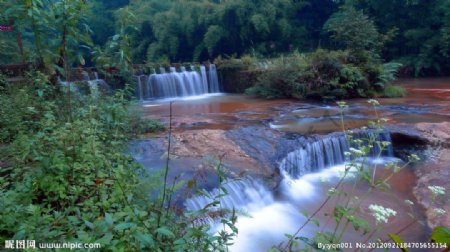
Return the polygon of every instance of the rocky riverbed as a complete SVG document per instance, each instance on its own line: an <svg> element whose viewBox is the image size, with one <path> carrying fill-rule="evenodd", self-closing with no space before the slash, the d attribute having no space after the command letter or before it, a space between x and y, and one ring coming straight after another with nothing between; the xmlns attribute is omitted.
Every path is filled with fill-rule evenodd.
<svg viewBox="0 0 450 252"><path fill-rule="evenodd" d="M246 175L263 178L268 182L270 188L275 188L279 183L281 178L279 168L280 161L289 153L309 143L325 137L342 134L339 109L335 105L289 100L260 100L242 96L234 95L209 98L201 100L176 101L172 106L172 125L173 129L171 141L171 177L175 177L181 173L188 179L199 172L214 175L214 167L210 160L220 160L228 176L235 177ZM381 106L375 111L363 100L349 101L350 109L344 112L345 129L358 129L377 116L389 119L385 129L391 133L395 155L404 159L408 154L417 153L425 160L413 168L416 177L408 178L408 191L414 195L418 203L424 207L428 225L431 229L438 225L450 225L450 204L448 196L438 198L432 202L428 186L432 185L443 186L449 193L450 169L450 103L449 80L443 87L433 82L428 84L433 88L427 91L418 88L415 82L407 87L410 95L406 98L394 99L380 99ZM137 160L150 170L164 167L168 141L168 135L166 131L155 138L137 141L131 144L132 151ZM164 102L144 104L145 116L161 120L167 124L169 120L169 103ZM211 189L215 187L217 180L207 179L203 182L202 187ZM437 215L436 208L444 209L446 214Z"/></svg>

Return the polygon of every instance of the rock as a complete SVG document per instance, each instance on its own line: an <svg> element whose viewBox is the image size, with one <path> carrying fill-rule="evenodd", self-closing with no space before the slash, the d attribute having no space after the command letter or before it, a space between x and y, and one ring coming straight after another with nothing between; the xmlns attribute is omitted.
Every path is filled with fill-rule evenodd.
<svg viewBox="0 0 450 252"><path fill-rule="evenodd" d="M414 193L419 203L425 207L428 225L432 228L441 225L450 226L450 197L448 196L450 192L450 184L448 183L450 180L450 122L445 122L441 123L419 123L414 126L428 142L436 148L440 148L441 149L437 156L437 160L428 165L422 165L415 171L418 178L417 184L414 189ZM433 202L431 193L427 186L440 186L446 188L446 195L438 196ZM437 208L443 209L447 212L441 216L436 211Z"/></svg>

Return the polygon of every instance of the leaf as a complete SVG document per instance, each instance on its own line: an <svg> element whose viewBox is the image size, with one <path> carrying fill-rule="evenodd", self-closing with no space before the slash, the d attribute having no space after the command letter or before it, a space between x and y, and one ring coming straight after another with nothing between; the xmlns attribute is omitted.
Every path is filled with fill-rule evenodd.
<svg viewBox="0 0 450 252"><path fill-rule="evenodd" d="M340 205L336 205L336 206L333 213L334 215L334 219L335 217L336 222L339 222L345 214L347 211L344 207Z"/></svg>
<svg viewBox="0 0 450 252"><path fill-rule="evenodd" d="M307 211L303 210L302 209L301 213L304 217L308 218L309 217L309 213Z"/></svg>
<svg viewBox="0 0 450 252"><path fill-rule="evenodd" d="M109 245L113 237L113 234L112 233L108 233L103 236L103 237L96 241L96 243L99 243L103 245Z"/></svg>
<svg viewBox="0 0 450 252"><path fill-rule="evenodd" d="M355 230L356 231L360 231L358 230L362 229L364 234L366 234L370 229L370 224L364 219L357 217L351 218L349 217L348 219L352 224Z"/></svg>
<svg viewBox="0 0 450 252"><path fill-rule="evenodd" d="M108 213L105 214L105 219L104 219L107 225L108 224L109 226L113 225L113 221L112 216Z"/></svg>
<svg viewBox="0 0 450 252"><path fill-rule="evenodd" d="M320 227L320 223L317 219L313 218L312 217L311 222L312 222L318 227Z"/></svg>
<svg viewBox="0 0 450 252"><path fill-rule="evenodd" d="M400 247L402 251L407 252L408 252L408 249L406 248L402 248L402 245L404 242L398 235L394 234L388 234L391 239Z"/></svg>
<svg viewBox="0 0 450 252"><path fill-rule="evenodd" d="M86 63L86 62L83 56L80 56L80 64L84 66Z"/></svg>
<svg viewBox="0 0 450 252"><path fill-rule="evenodd" d="M86 220L85 219L85 224L89 229L93 230L94 228L94 227L93 223Z"/></svg>
<svg viewBox="0 0 450 252"><path fill-rule="evenodd" d="M174 237L176 236L166 227L161 227L157 229L156 228L156 232L162 235L173 238Z"/></svg>
<svg viewBox="0 0 450 252"><path fill-rule="evenodd" d="M118 224L113 228L117 231L121 231L123 230L132 228L136 226L136 224L132 223L120 223Z"/></svg>
<svg viewBox="0 0 450 252"><path fill-rule="evenodd" d="M448 245L450 245L450 229L446 227L442 226L438 226L433 229L431 237L431 240L437 243L445 243Z"/></svg>
<svg viewBox="0 0 450 252"><path fill-rule="evenodd" d="M153 238L148 234L143 234L139 232L138 231L135 235L135 238L142 243L145 245L140 247L153 247L155 244Z"/></svg>
<svg viewBox="0 0 450 252"><path fill-rule="evenodd" d="M196 180L189 180L187 184L188 188L191 189L194 187L196 182L194 181Z"/></svg>

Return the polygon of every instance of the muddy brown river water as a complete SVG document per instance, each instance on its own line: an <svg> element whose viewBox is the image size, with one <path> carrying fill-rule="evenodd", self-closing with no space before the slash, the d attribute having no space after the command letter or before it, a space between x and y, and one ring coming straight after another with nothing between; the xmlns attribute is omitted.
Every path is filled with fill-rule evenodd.
<svg viewBox="0 0 450 252"><path fill-rule="evenodd" d="M173 148L170 153L175 157L171 162L172 178L182 173L184 178L188 179L198 172L204 172L205 182L199 185L211 190L217 181L213 173L205 162L205 157L224 156L223 160L229 171L228 175L235 176L242 172L254 177L262 178L266 181L281 176L277 166L286 155L295 149L295 144L335 132L342 131L340 111L335 104L325 104L316 102L285 99L275 100L263 100L240 95L223 94L195 99L180 99L172 101ZM326 198L327 191L338 181L339 171L344 165L335 165L327 169L319 170L296 179L290 179L288 175L270 185L279 184L274 191L273 186L255 189L258 197L249 196L246 203L238 202L252 217L241 217L238 222L239 235L230 250L235 251L265 251L272 246L285 241L284 233L294 233L305 219L300 212L305 211L310 213L316 210ZM388 118L388 124L403 127L420 123L433 123L450 122L450 78L435 78L431 79L404 79L397 82L407 89L408 94L405 98L385 99L378 99L381 105L375 110L363 99L348 100L349 109L344 112L345 128L350 129L360 128L378 116ZM368 210L368 204L377 204L397 210L397 215L391 219L375 237L387 239L386 233L395 233L401 231L400 236L407 242L426 242L431 230L427 225L424 210L417 201L412 191L417 182L415 172L416 166L407 167L393 177L388 191L372 193L360 208L360 214L375 224ZM167 134L163 133L155 138L134 144L132 148L136 159L150 170L158 169L164 165L164 161L161 157L167 144ZM334 221L324 215L332 213L334 203L340 199L335 197L316 215L322 226L308 225L301 234L308 237L318 231L333 231ZM142 103L145 117L152 118L168 123L170 100L157 100ZM366 237L359 232L349 231L342 236L344 241L355 243L365 241ZM415 217L424 224L414 223L408 214L412 211L404 201L408 199L416 203L413 208ZM367 185L357 184L354 196L361 197L368 189ZM341 188L350 191L353 183L350 179ZM380 161L380 166L386 163L392 156ZM269 199L261 200L262 195L270 195ZM382 177L387 175L377 171L377 176ZM418 165L427 166L426 161ZM323 182L323 177L327 177L327 182ZM441 223L448 226L450 223Z"/></svg>

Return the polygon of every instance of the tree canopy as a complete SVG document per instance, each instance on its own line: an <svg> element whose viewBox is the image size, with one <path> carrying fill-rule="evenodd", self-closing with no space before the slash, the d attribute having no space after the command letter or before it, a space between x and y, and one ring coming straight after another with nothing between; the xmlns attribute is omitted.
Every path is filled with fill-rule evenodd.
<svg viewBox="0 0 450 252"><path fill-rule="evenodd" d="M123 30L120 24L124 7L134 15L129 27L137 28L126 32L129 45L129 62L138 63L168 61L179 62L212 60L219 56L227 57L249 55L267 57L274 57L295 51L310 52L319 48L328 49L364 49L374 52L387 61L394 60L403 64L407 72L416 75L429 75L448 74L450 67L450 2L446 0L398 0L394 1L360 0L251 0L172 0L162 1L158 0L68 1L55 0L37 1L8 1L1 2L2 13L0 19L2 24L13 24L22 37L27 60L40 53L40 43L49 43L61 46L54 40L63 38L56 33L63 32L66 23L60 21L76 22L71 33L81 35L88 32L94 46L101 47L110 46L113 38ZM0 42L2 58L10 57L16 61L20 60L19 49L16 45L16 37L11 34L1 33ZM63 18L55 12L55 5L73 6L77 1L82 4L74 10L81 18ZM62 26L56 29L45 25L53 21ZM88 64L90 55L85 52L79 55L87 58ZM81 12L80 6L86 9Z"/></svg>

